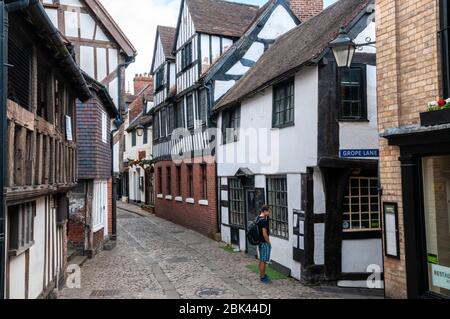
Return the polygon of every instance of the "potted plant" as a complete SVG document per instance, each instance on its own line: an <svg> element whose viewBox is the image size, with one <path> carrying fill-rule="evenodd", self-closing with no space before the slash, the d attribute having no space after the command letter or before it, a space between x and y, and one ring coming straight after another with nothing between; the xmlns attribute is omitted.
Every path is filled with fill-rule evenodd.
<svg viewBox="0 0 450 319"><path fill-rule="evenodd" d="M444 124L450 123L450 98L446 100L440 98L435 101L428 103L428 107L426 112L420 113L421 125L424 126L428 126Z"/></svg>

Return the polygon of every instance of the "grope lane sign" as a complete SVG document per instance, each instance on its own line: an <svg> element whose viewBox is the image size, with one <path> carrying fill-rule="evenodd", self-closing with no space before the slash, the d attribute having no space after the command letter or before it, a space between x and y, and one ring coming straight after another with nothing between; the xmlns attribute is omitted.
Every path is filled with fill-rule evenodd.
<svg viewBox="0 0 450 319"><path fill-rule="evenodd" d="M343 158L378 158L379 156L379 150L377 149L342 149L344 150L340 150L340 157Z"/></svg>

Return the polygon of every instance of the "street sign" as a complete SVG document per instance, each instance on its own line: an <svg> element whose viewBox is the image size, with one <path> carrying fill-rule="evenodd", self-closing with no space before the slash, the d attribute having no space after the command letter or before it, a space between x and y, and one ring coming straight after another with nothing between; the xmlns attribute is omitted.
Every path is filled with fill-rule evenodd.
<svg viewBox="0 0 450 319"><path fill-rule="evenodd" d="M379 156L379 150L377 149L347 149L343 150L340 150L340 157L343 158L378 158Z"/></svg>

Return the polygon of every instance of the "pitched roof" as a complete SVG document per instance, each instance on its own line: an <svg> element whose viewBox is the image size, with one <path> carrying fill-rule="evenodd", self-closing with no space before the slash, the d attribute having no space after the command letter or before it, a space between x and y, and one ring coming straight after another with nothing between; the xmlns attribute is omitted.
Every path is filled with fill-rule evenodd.
<svg viewBox="0 0 450 319"><path fill-rule="evenodd" d="M130 132L134 130L139 126L142 126L147 127L152 124L152 119L154 118L150 115L142 115L142 114L134 120L128 127L125 131Z"/></svg>
<svg viewBox="0 0 450 319"><path fill-rule="evenodd" d="M220 0L186 0L194 25L196 31L209 34L221 35L231 37L240 37L245 31L257 14L259 10L258 6Z"/></svg>
<svg viewBox="0 0 450 319"><path fill-rule="evenodd" d="M166 26L162 26L158 25L157 28L157 33L158 33L161 40L162 47L165 57L170 59L174 59L174 57L172 53L172 50L173 44L175 40L176 28Z"/></svg>
<svg viewBox="0 0 450 319"><path fill-rule="evenodd" d="M277 39L270 49L265 52L258 61L224 96L214 108L214 112L222 108L240 101L245 98L250 96L289 72L313 61L320 56L323 51L328 48L329 42L336 38L339 32L341 26L348 27L353 20L357 17L368 4L373 2L373 0L340 0L317 15L298 26Z"/></svg>
<svg viewBox="0 0 450 319"><path fill-rule="evenodd" d="M100 21L109 33L114 39L128 57L134 57L137 55L137 51L131 42L117 24L99 0L83 0L86 4L92 11Z"/></svg>

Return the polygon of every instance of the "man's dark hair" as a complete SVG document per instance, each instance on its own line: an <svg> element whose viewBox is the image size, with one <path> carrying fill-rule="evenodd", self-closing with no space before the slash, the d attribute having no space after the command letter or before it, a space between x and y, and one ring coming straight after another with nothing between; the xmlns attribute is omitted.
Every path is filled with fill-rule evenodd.
<svg viewBox="0 0 450 319"><path fill-rule="evenodd" d="M271 207L269 205L266 205L262 206L262 207L260 211L261 212L263 212L270 211Z"/></svg>

